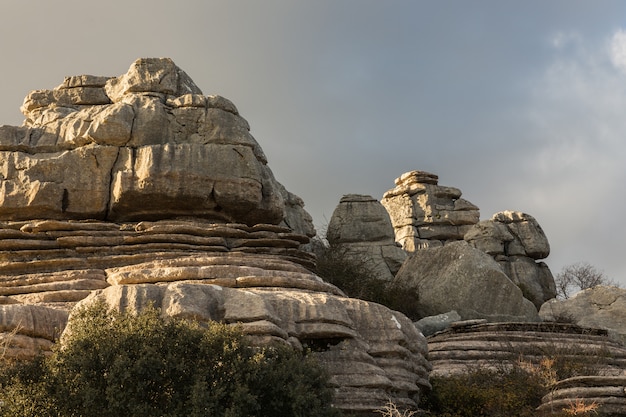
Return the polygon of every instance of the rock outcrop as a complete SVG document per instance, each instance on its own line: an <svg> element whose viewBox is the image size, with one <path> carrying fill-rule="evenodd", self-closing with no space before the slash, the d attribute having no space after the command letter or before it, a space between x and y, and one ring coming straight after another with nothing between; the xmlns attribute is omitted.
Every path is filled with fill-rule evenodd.
<svg viewBox="0 0 626 417"><path fill-rule="evenodd" d="M462 240L466 232L479 221L479 208L461 197L460 189L438 185L438 176L424 171L411 171L405 173L395 180L396 187L386 192L380 201L389 213L395 232L396 239L406 251L411 252L424 248L441 246L448 241Z"/></svg>
<svg viewBox="0 0 626 417"><path fill-rule="evenodd" d="M526 298L532 301L539 309L542 304L556 296L556 289L554 279L550 270L544 262L536 262L549 256L550 246L544 232L534 217L524 213L511 211L504 211L495 214L490 220L482 221L470 228L463 238L477 248L492 256L502 267L507 276L522 289Z"/></svg>
<svg viewBox="0 0 626 417"><path fill-rule="evenodd" d="M249 131L249 125L231 101L216 95L206 96L170 59L138 59L123 76L117 77L76 76L68 78L56 89L32 91L21 106L26 118L22 127L3 126L0 130L0 220L49 219L90 219L116 221L155 220L180 216L188 216L226 222L278 224L286 218L286 204L281 189L268 166L264 153Z"/></svg>
<svg viewBox="0 0 626 417"><path fill-rule="evenodd" d="M621 375L626 366L626 348L609 338L606 331L599 329L586 328L567 323L488 323L471 321L455 323L447 330L428 337L429 359L433 367L431 376L445 376L466 372L477 367L499 369L519 362L520 358L527 362L537 364L545 357L567 357L572 368L579 366L579 372L603 375Z"/></svg>
<svg viewBox="0 0 626 417"><path fill-rule="evenodd" d="M343 251L347 257L351 257L359 262L377 278L387 281L391 281L400 268L407 257L407 253L395 242L394 230L387 212L380 202L370 196L350 194L342 197L339 204L334 211L328 226L326 238L331 246Z"/></svg>
<svg viewBox="0 0 626 417"><path fill-rule="evenodd" d="M506 276L497 262L484 252L473 247L464 241L458 241L444 246L418 250L410 255L396 276L394 282L408 288L414 288L419 296L417 302L424 317L445 313L455 310L464 320L482 318L492 321L538 321L537 310L531 302L523 297L522 291Z"/></svg>
<svg viewBox="0 0 626 417"><path fill-rule="evenodd" d="M626 309L626 289L608 286L597 286L579 292L569 299L563 300L554 299L547 302L541 307L539 314L542 319L548 321L560 319L567 320L582 326L606 329L612 337L626 344Z"/></svg>
<svg viewBox="0 0 626 417"><path fill-rule="evenodd" d="M71 328L73 308L103 299L113 308L139 310L151 302L166 316L238 323L255 343L281 342L298 348L309 347L328 369L337 394L335 406L347 412L370 416L390 399L402 407L416 408L421 392L429 388L426 340L406 316L380 305L350 298L315 274L315 258L306 248L315 231L301 200L275 180L261 148L250 134L248 125L231 102L220 96L204 96L192 80L169 59L139 59L123 77L68 76L59 88L32 92L24 102L25 123L22 127L0 126L0 339L5 341L7 356L26 357L49 351L67 325Z"/></svg>
<svg viewBox="0 0 626 417"><path fill-rule="evenodd" d="M552 387L551 392L542 399L542 404L536 411L549 414L569 410L571 415L576 405L591 406L590 412L595 416L608 417L626 417L626 376L582 376L570 378L560 381Z"/></svg>

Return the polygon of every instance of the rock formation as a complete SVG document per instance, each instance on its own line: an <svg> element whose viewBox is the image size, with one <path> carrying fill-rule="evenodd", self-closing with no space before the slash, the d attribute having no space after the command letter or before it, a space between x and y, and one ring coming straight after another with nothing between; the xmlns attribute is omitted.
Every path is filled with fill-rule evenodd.
<svg viewBox="0 0 626 417"><path fill-rule="evenodd" d="M536 261L548 257L550 250L549 243L541 227L533 217L525 213L510 211L504 211L495 214L490 220L482 221L470 228L465 235L464 239L477 248L492 256L502 267L507 276L522 289L526 298L531 300L538 309L546 301L556 297L556 289L552 273L545 263Z"/></svg>
<svg viewBox="0 0 626 417"><path fill-rule="evenodd" d="M543 413L551 413L566 410L571 410L575 404L594 405L593 415L603 417L626 417L626 376L582 376L570 378L560 381L552 387L551 392L542 399L542 405L536 410Z"/></svg>
<svg viewBox="0 0 626 417"><path fill-rule="evenodd" d="M464 319L486 318L490 321L538 321L537 310L531 302L523 297L522 291L506 276L499 265L492 257L462 241L458 241L444 246L418 250L411 254L395 277L395 282L407 288L414 288L419 295L417 302L424 316L442 314L454 310Z"/></svg>
<svg viewBox="0 0 626 417"><path fill-rule="evenodd" d="M412 252L422 248L441 246L448 241L462 240L466 232L479 221L479 211L477 207L468 201L461 198L461 191L456 188L438 185L438 176L424 171L411 171L405 173L395 180L396 187L386 192L381 202L389 213L395 232L396 239L406 251Z"/></svg>
<svg viewBox="0 0 626 417"><path fill-rule="evenodd" d="M400 406L415 407L421 391L429 388L426 339L405 316L374 303L349 298L314 274L315 257L303 249L315 231L301 201L275 180L261 148L250 134L248 125L231 102L219 96L204 96L192 80L169 59L139 59L121 77L69 76L58 89L31 92L24 102L25 123L22 127L2 126L0 130L0 330L8 345L8 355L27 357L50 349L65 327L75 305L103 299L113 308L138 310L151 301L167 316L241 323L246 333L257 343L276 342L310 347L328 368L337 393L336 406L345 411L370 415L390 399Z"/></svg>
<svg viewBox="0 0 626 417"><path fill-rule="evenodd" d="M626 309L626 289L608 286L597 286L579 292L569 299L563 300L554 299L547 302L542 306L539 313L542 319L548 321L559 319L567 320L582 326L606 329L612 337L626 344Z"/></svg>
<svg viewBox="0 0 626 417"><path fill-rule="evenodd" d="M431 375L443 376L466 372L476 367L502 369L503 365L515 363L522 359L531 363L538 363L543 357L566 356L571 364L580 363L580 372L586 372L605 375L621 375L626 366L626 348L608 337L607 332L600 329L584 328L576 325L563 323L486 323L477 321L455 323L447 330L428 337L429 359L433 367Z"/></svg>
<svg viewBox="0 0 626 417"><path fill-rule="evenodd" d="M334 211L328 226L326 237L330 245L344 251L347 257L351 257L360 262L376 277L387 281L391 281L407 257L407 253L395 242L394 230L387 212L380 202L370 196L350 194L342 197L339 204Z"/></svg>

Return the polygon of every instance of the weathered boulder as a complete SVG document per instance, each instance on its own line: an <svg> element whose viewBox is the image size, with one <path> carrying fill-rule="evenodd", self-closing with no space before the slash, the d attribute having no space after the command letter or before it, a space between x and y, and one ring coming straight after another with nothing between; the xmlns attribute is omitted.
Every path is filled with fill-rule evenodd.
<svg viewBox="0 0 626 417"><path fill-rule="evenodd" d="M392 225L388 214L384 207L375 199L367 195L348 194L342 197L339 204L334 211L327 229L327 239L330 245L342 251L348 257L352 257L358 261L377 278L387 281L391 281L401 266L407 256L406 252L396 244Z"/></svg>
<svg viewBox="0 0 626 417"><path fill-rule="evenodd" d="M382 205L386 208L390 216L395 232L395 238L408 253L426 247L441 246L448 241L461 240L469 228L478 222L480 217L478 207L461 197L461 191L456 188L438 185L438 176L424 171L412 171L405 173L395 180L396 187L386 192L381 201Z"/></svg>
<svg viewBox="0 0 626 417"><path fill-rule="evenodd" d="M581 327L576 325L563 323L488 323L475 321L453 323L449 329L428 337L429 359L433 367L431 376L443 376L464 373L477 367L499 370L520 363L520 359L525 363L539 364L543 358L566 358L572 369L596 375L621 375L626 366L626 348L608 337L606 330Z"/></svg>
<svg viewBox="0 0 626 417"><path fill-rule="evenodd" d="M262 150L250 132L249 125L230 101L220 96L205 96L187 75L168 58L138 59L123 76L117 77L80 76L68 78L56 89L32 91L21 106L26 119L22 127L4 126L0 127L0 220L51 219L91 219L117 221L155 220L180 216L188 216L226 222L279 224L287 219L307 234L313 233L312 221L302 208L302 200L289 193L275 180Z"/></svg>
<svg viewBox="0 0 626 417"><path fill-rule="evenodd" d="M523 297L522 291L509 279L495 260L484 252L473 247L463 240L438 247L418 250L410 255L396 276L394 282L409 288L415 288L419 296L417 302L425 317L444 313L454 310L464 319L486 318L490 321L538 321L537 310L531 302Z"/></svg>
<svg viewBox="0 0 626 417"><path fill-rule="evenodd" d="M593 415L605 417L626 417L626 376L581 376L569 378L558 382L552 387L550 393L543 397L541 406L536 409L542 413L556 413L567 410L572 410L573 405L578 404L586 406L593 406Z"/></svg>
<svg viewBox="0 0 626 417"><path fill-rule="evenodd" d="M524 213L512 211L505 211L494 214L490 220L482 221L473 226L466 232L464 239L475 247L492 256L502 267L507 276L521 288L526 298L532 301L538 309L542 304L556 296L556 289L554 279L550 270L544 262L537 262L537 260L545 258L549 255L550 249L547 238L541 227L534 217Z"/></svg>
<svg viewBox="0 0 626 417"><path fill-rule="evenodd" d="M579 292L572 297L564 300L553 299L542 305L539 314L544 321L566 320L587 327L595 327L605 329L615 338L626 344L626 300L626 289L607 286L597 286Z"/></svg>

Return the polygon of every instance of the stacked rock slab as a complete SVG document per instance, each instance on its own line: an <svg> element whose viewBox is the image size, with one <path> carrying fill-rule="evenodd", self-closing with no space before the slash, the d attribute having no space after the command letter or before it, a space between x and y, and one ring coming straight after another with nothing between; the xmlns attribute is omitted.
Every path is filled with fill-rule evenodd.
<svg viewBox="0 0 626 417"><path fill-rule="evenodd" d="M349 194L342 197L339 204L334 211L327 229L327 239L330 245L363 265L374 277L387 281L392 280L406 258L407 254L395 241L394 231L388 213L379 201L368 195Z"/></svg>
<svg viewBox="0 0 626 417"><path fill-rule="evenodd" d="M546 258L550 252L550 247L546 236L538 222L531 215L514 211L503 211L493 215L490 220L482 221L470 228L465 235L464 239L477 248L492 256L502 267L507 276L523 290L525 297L532 301L539 309L542 304L556 296L556 289L554 279L550 270L547 265L539 260Z"/></svg>
<svg viewBox="0 0 626 417"><path fill-rule="evenodd" d="M421 248L441 246L447 241L462 240L468 229L479 221L479 208L461 197L461 191L456 188L438 185L438 176L424 171L409 171L395 180L396 187L386 192L381 202L389 213L395 232L396 239L406 251L412 252Z"/></svg>
<svg viewBox="0 0 626 417"><path fill-rule="evenodd" d="M519 363L520 358L527 362L538 364L544 357L567 357L569 362L580 364L580 371L609 376L614 375L621 375L626 364L626 348L609 338L605 330L581 327L576 325L563 323L483 323L475 321L454 323L449 329L428 337L429 359L433 367L431 376L444 376L463 373L478 367L483 368L501 369L505 366Z"/></svg>
<svg viewBox="0 0 626 417"><path fill-rule="evenodd" d="M551 387L551 392L542 399L542 405L536 410L542 413L562 415L562 411L574 409L577 404L593 407L593 416L610 417L626 417L626 376L583 376L570 378L560 381Z"/></svg>
<svg viewBox="0 0 626 417"><path fill-rule="evenodd" d="M390 399L403 407L415 408L421 392L429 387L426 339L405 316L376 304L348 298L339 290L314 274L315 257L304 249L315 231L300 199L275 181L260 147L248 131L249 127L231 102L219 96L203 96L188 76L168 59L139 59L122 77L69 76L58 89L32 92L22 106L27 118L23 127L0 127L0 333L12 357L27 357L50 350L68 324L71 328L71 309L103 298L113 308L139 310L150 303L162 309L162 315L240 324L252 340L259 344L274 341L300 348L309 346L327 367L337 394L336 407L349 412L370 416Z"/></svg>

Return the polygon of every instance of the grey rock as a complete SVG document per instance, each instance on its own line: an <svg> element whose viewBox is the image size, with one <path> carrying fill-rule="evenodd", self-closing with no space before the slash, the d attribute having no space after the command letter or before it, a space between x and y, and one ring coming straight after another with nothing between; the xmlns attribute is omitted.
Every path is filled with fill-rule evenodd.
<svg viewBox="0 0 626 417"><path fill-rule="evenodd" d="M457 322L462 320L461 316L457 312L453 310L446 313L425 317L421 319L414 323L424 336L429 336L443 330L449 328L452 323Z"/></svg>
<svg viewBox="0 0 626 417"><path fill-rule="evenodd" d="M531 302L523 297L521 290L506 276L494 258L462 241L447 244L439 248L423 249L411 254L397 274L394 282L416 290L419 296L417 302L425 316L441 314L455 309L463 319L483 318L492 321L538 321L537 310Z"/></svg>

